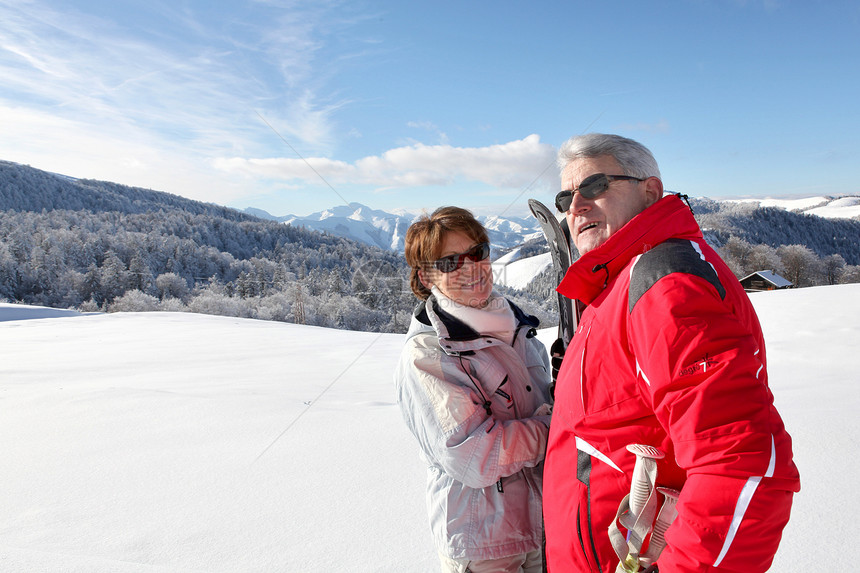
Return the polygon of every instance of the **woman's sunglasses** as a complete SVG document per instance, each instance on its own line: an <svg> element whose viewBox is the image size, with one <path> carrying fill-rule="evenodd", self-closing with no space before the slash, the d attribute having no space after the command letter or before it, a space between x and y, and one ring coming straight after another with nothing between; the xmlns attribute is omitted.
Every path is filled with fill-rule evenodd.
<svg viewBox="0 0 860 573"><path fill-rule="evenodd" d="M451 255L443 257L433 262L433 266L438 270L444 273L448 273L453 272L461 268L464 264L467 258L475 262L487 259L490 253L490 244L485 242L478 244L465 253Z"/></svg>
<svg viewBox="0 0 860 573"><path fill-rule="evenodd" d="M607 175L602 173L598 173L585 178L577 189L561 191L557 194L555 200L555 204L557 208L561 213L565 213L569 210L573 200L574 193L580 193L582 197L589 199L594 199L606 192L611 182L618 180L629 180L642 181L645 179L624 175Z"/></svg>

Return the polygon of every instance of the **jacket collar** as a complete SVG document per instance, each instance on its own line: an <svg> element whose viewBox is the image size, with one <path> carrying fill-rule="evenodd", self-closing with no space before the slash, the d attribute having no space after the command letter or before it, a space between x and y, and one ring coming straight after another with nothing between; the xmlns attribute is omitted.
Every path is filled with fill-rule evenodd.
<svg viewBox="0 0 860 573"><path fill-rule="evenodd" d="M441 308L435 296L431 295L427 300L418 303L413 313L412 323L407 336L413 336L421 332L435 331L445 352L458 352L471 351L488 346L499 344L498 340L483 335ZM539 326L539 320L535 317L526 313L511 301L507 300L514 314L518 330L527 326L531 332Z"/></svg>
<svg viewBox="0 0 860 573"><path fill-rule="evenodd" d="M600 246L590 251L572 263L556 290L564 296L590 304L626 266L632 259L670 238L701 239L702 233L690 209L681 199L679 195L673 194L664 197L632 219Z"/></svg>

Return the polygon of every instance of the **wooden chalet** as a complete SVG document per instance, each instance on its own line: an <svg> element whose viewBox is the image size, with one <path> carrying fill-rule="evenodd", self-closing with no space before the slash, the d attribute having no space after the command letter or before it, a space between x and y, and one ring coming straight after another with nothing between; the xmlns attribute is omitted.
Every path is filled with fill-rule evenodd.
<svg viewBox="0 0 860 573"><path fill-rule="evenodd" d="M768 291L794 287L793 283L772 271L756 271L739 280L747 292Z"/></svg>

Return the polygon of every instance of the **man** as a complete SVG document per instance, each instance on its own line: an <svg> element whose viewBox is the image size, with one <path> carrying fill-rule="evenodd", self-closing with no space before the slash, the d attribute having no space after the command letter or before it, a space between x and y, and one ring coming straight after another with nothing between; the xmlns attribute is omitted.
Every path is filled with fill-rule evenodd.
<svg viewBox="0 0 860 573"><path fill-rule="evenodd" d="M582 256L573 263L557 290L587 305L559 372L545 466L544 501L549 573L586 572L612 573L631 549L627 570L636 570L638 550L645 552L649 543L619 549L610 542L610 527L620 532L622 546L633 537L615 517L630 490L637 457L626 449L629 444L649 445L666 455L656 461L656 485L678 490L677 516L665 536L666 546L656 563L663 573L710 571L754 573L768 570L790 514L793 493L799 491L799 474L792 460L791 442L768 389L764 340L754 309L735 276L706 242L688 206L677 195L664 196L659 170L651 153L639 143L619 136L591 134L570 139L559 152L563 191L557 197L556 206L565 213L573 241Z"/></svg>

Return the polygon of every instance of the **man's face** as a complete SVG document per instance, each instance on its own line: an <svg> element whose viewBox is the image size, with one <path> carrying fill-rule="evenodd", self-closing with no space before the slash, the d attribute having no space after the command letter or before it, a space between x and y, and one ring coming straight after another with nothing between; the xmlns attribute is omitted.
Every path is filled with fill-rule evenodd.
<svg viewBox="0 0 860 573"><path fill-rule="evenodd" d="M655 182L659 184L659 179L651 178L645 181L627 180L618 180L610 182L609 187L603 194L593 199L583 198L579 192L574 193L572 203L566 215L573 242L581 255L599 246L635 216L662 196L662 187L660 183L659 196L654 192ZM624 175L623 171L613 156L601 156L599 157L575 160L561 172L562 190L576 190L585 178L598 173L609 175Z"/></svg>

